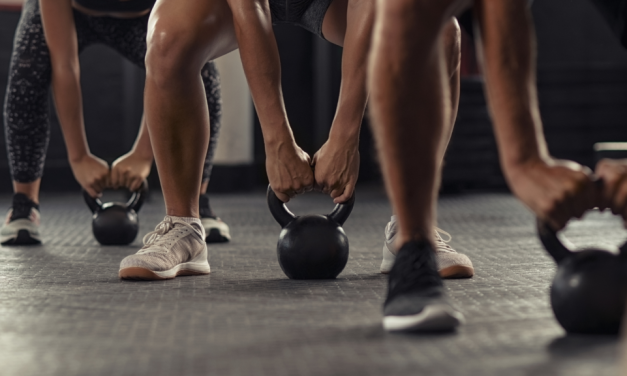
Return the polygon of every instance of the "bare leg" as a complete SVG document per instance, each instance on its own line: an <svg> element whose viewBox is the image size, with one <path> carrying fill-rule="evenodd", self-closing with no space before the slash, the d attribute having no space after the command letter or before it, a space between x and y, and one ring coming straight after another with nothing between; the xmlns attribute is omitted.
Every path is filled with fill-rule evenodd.
<svg viewBox="0 0 627 376"><path fill-rule="evenodd" d="M146 62L147 73L145 95L146 114L157 167L160 174L167 215L184 217L198 217L198 197L200 193L202 170L209 137L209 117L204 89L200 74L203 63L237 48L230 9L225 0L205 1L197 0L182 3L170 0L157 1L150 19L148 35L148 48Z"/></svg>
<svg viewBox="0 0 627 376"><path fill-rule="evenodd" d="M205 194L207 191L208 186L209 182L209 180L205 181L204 180L201 184L200 190L200 194Z"/></svg>
<svg viewBox="0 0 627 376"><path fill-rule="evenodd" d="M40 178L32 182L26 183L21 183L13 180L13 185L14 193L21 193L25 195L32 201L37 204L39 204L39 193L41 178Z"/></svg>
<svg viewBox="0 0 627 376"><path fill-rule="evenodd" d="M440 1L429 4L425 2L410 0L379 0L371 65L370 85L372 94L372 104L373 126L378 143L386 185L393 207L399 218L399 234L397 240L400 244L413 240L427 240L433 243L432 229L435 221L435 205L440 174L441 159L451 133L453 115L451 85L452 76L448 67L443 40L448 21L454 13L453 1Z"/></svg>

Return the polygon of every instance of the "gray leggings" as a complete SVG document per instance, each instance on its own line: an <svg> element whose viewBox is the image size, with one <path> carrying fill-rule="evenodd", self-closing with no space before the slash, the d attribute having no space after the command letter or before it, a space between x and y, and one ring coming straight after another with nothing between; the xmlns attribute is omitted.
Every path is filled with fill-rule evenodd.
<svg viewBox="0 0 627 376"><path fill-rule="evenodd" d="M16 34L11 59L4 111L5 131L8 156L13 180L22 183L28 183L42 177L45 158L50 136L49 111L49 91L52 69L41 20L38 0L27 0L24 4ZM74 17L78 42L79 53L91 44L102 43L112 48L138 67L145 69L146 39L148 15L136 18L126 19L107 17L93 17L74 10ZM211 174L213 155L217 142L221 113L221 102L219 76L213 62L208 62L203 68L201 72L207 98L210 116L210 143L203 170L203 181L208 180Z"/></svg>

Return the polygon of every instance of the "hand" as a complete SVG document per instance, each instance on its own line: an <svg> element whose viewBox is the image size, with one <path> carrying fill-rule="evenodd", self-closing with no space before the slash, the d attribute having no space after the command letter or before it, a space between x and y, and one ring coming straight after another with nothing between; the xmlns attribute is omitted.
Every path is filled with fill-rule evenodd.
<svg viewBox="0 0 627 376"><path fill-rule="evenodd" d="M528 208L532 210L539 219L544 221L552 228L557 231L563 228L572 217L580 218L588 210L596 206L597 196L596 186L591 177L592 173L589 169L572 161L556 160L536 160L507 168L505 172L508 178L510 187L514 193Z"/></svg>
<svg viewBox="0 0 627 376"><path fill-rule="evenodd" d="M76 179L82 187L92 197L99 197L104 189L109 185L109 166L105 161L90 154L88 154L76 161L70 161L71 168Z"/></svg>
<svg viewBox="0 0 627 376"><path fill-rule="evenodd" d="M312 165L314 168L315 183L318 189L325 193L330 194L336 204L345 202L350 199L353 195L359 172L360 158L358 147L358 139L348 143L330 138L313 157Z"/></svg>
<svg viewBox="0 0 627 376"><path fill-rule="evenodd" d="M139 190L143 182L150 173L153 159L150 157L141 156L131 151L115 160L112 165L111 170L111 187L115 189L126 187L132 192Z"/></svg>
<svg viewBox="0 0 627 376"><path fill-rule="evenodd" d="M601 187L597 204L602 211L609 207L614 214L621 215L627 222L627 159L615 160L607 159L603 159L597 163L595 170L595 174L601 179L603 183Z"/></svg>
<svg viewBox="0 0 627 376"><path fill-rule="evenodd" d="M297 146L294 141L280 142L277 146L266 146L266 169L270 184L277 197L283 202L287 202L296 195L304 192L309 191L313 188L314 181L313 172L310 165L310 156Z"/></svg>

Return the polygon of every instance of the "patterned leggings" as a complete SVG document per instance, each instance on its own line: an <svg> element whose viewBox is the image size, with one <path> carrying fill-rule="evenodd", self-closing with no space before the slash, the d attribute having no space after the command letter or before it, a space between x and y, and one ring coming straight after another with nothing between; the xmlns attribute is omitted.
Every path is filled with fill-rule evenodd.
<svg viewBox="0 0 627 376"><path fill-rule="evenodd" d="M28 183L42 177L45 158L50 136L49 111L48 103L52 68L41 19L38 0L27 0L24 4L16 34L11 59L4 112L5 128L8 156L13 180L22 183ZM146 40L148 15L136 18L126 19L107 17L93 17L74 10L74 17L78 42L79 53L91 44L102 43L112 48L138 67L145 69ZM203 181L207 181L211 174L213 155L217 142L221 116L221 102L219 76L213 62L209 62L203 67L201 74L208 102L210 117L210 143L203 170Z"/></svg>

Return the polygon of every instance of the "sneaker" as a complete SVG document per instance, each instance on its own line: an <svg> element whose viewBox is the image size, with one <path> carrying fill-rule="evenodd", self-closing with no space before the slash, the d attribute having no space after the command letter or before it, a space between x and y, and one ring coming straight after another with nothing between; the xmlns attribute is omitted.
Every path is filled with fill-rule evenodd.
<svg viewBox="0 0 627 376"><path fill-rule="evenodd" d="M0 230L0 244L5 245L23 245L40 244L41 240L39 231L40 219L39 206L32 201L25 195L21 193L16 193L13 197L12 207L8 211L4 225Z"/></svg>
<svg viewBox="0 0 627 376"><path fill-rule="evenodd" d="M157 225L154 231L148 233L143 239L144 245L138 252L123 259L120 266L119 275L120 279L155 280L172 279L179 275L194 275L210 273L210 267L207 258L207 247L204 241L204 231L198 219L192 219L188 222L180 217L166 216L162 222Z"/></svg>
<svg viewBox="0 0 627 376"><path fill-rule="evenodd" d="M427 242L408 242L400 249L393 267L389 274L388 292L384 307L384 314L383 325L385 330L392 332L436 332L451 331L464 322L463 315L450 304L446 297L442 280L436 268L436 257L431 245Z"/></svg>
<svg viewBox="0 0 627 376"><path fill-rule="evenodd" d="M205 241L208 243L216 243L227 242L231 239L229 226L216 216L212 210L209 203L209 197L205 194L201 194L199 198L199 205L201 221L203 227L206 235Z"/></svg>
<svg viewBox="0 0 627 376"><path fill-rule="evenodd" d="M458 253L447 243L452 239L450 234L436 227L435 230L436 261L438 266L438 270L441 277L449 279L456 278L471 278L474 274L474 269L471 261L466 255ZM396 257L392 251L397 231L397 223L396 216L392 216L390 221L385 228L385 239L382 252L383 258L380 268L380 272L384 274L388 274L392 268ZM446 241L441 237L440 232L448 237Z"/></svg>

